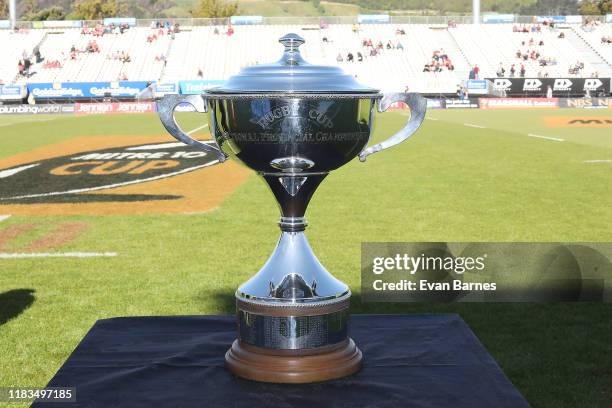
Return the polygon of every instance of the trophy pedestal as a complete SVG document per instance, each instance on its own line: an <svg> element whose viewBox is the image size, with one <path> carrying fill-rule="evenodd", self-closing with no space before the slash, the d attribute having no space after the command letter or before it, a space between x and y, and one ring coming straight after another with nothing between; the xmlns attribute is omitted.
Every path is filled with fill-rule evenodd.
<svg viewBox="0 0 612 408"><path fill-rule="evenodd" d="M261 382L284 383L310 383L335 379L350 375L356 372L361 368L362 354L355 344L353 340L349 338L343 343L327 348L308 350L271 350L249 345L236 339L225 355L225 364L229 371L240 377Z"/></svg>

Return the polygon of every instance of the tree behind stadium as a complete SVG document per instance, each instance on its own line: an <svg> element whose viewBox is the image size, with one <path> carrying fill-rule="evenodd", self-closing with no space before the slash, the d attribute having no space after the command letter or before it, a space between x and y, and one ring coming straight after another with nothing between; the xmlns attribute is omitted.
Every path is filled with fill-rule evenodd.
<svg viewBox="0 0 612 408"><path fill-rule="evenodd" d="M73 12L70 17L74 19L91 20L96 20L108 17L114 17L125 16L128 9L127 4L122 1L116 0L76 0L73 5Z"/></svg>
<svg viewBox="0 0 612 408"><path fill-rule="evenodd" d="M224 1L220 0L200 0L198 4L195 9L191 10L191 14L193 17L204 18L216 18L229 17L236 14L238 8L236 3L228 3Z"/></svg>

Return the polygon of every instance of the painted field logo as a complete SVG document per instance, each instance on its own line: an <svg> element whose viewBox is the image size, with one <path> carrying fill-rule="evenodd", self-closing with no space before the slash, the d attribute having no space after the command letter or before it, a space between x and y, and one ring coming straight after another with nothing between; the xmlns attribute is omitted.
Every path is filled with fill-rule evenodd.
<svg viewBox="0 0 612 408"><path fill-rule="evenodd" d="M213 156L180 143L159 143L106 149L86 152L38 161L0 170L0 205L12 202L28 203L37 202L111 201L138 201L180 198L171 196L145 195L74 195L80 193L112 188L161 179L192 171L218 163Z"/></svg>
<svg viewBox="0 0 612 408"><path fill-rule="evenodd" d="M593 116L591 117L545 117L544 120L548 127L612 127L612 117L608 116Z"/></svg>

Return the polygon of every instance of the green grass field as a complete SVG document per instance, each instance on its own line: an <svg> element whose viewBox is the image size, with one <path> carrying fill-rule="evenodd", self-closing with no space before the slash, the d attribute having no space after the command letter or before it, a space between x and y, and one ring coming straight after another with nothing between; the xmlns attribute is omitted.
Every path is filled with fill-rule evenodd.
<svg viewBox="0 0 612 408"><path fill-rule="evenodd" d="M592 303L502 304L377 304L360 302L360 243L372 241L612 241L611 163L584 163L589 160L612 160L612 133L609 128L547 128L543 116L611 116L609 110L548 110L488 111L431 111L420 132L405 144L370 157L364 165L355 160L329 176L310 203L308 236L317 256L332 273L350 285L354 290L353 313L396 313L451 312L460 314L533 407L612 407L612 305ZM61 247L62 251L119 252L116 258L73 259L53 258L0 260L0 386L44 386L97 319L119 316L152 315L226 314L234 312L233 291L263 264L276 243L278 214L272 195L256 176L252 176L213 212L184 214L81 216L13 216L0 223L0 230L31 220L74 220L87 222L90 228L76 240ZM113 135L160 134L164 132L155 115L0 117L0 158L79 136ZM390 113L379 116L375 131L378 139L389 136L407 117ZM192 129L202 124L196 114L182 115L184 129ZM529 133L564 141L528 137Z"/></svg>

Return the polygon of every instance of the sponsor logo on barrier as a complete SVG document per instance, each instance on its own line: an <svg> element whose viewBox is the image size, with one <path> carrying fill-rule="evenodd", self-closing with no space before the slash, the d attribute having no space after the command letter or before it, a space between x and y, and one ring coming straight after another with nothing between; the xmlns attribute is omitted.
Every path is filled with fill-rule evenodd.
<svg viewBox="0 0 612 408"><path fill-rule="evenodd" d="M370 23L373 24L384 23L388 23L390 20L390 16L386 14L362 14L358 15L358 23L361 24L366 24Z"/></svg>
<svg viewBox="0 0 612 408"><path fill-rule="evenodd" d="M184 80L179 82L179 88L181 94L199 94L208 89L212 87L220 85L224 83L224 80Z"/></svg>
<svg viewBox="0 0 612 408"><path fill-rule="evenodd" d="M440 99L427 99L427 108L430 109L443 109L444 107L444 101Z"/></svg>
<svg viewBox="0 0 612 408"><path fill-rule="evenodd" d="M447 99L445 102L445 106L447 109L458 108L479 108L479 104L477 99L466 99L462 100L458 99Z"/></svg>
<svg viewBox="0 0 612 408"><path fill-rule="evenodd" d="M24 99L26 95L25 87L21 85L0 85L0 99L3 100L14 100L12 101Z"/></svg>
<svg viewBox="0 0 612 408"><path fill-rule="evenodd" d="M498 79L494 79L493 82L493 88L496 90L509 90L512 85L512 81L508 79L502 78Z"/></svg>
<svg viewBox="0 0 612 408"><path fill-rule="evenodd" d="M104 18L103 22L105 26L112 25L117 25L115 26L126 24L130 26L136 26L136 18L130 17L124 18L126 17L113 17L109 18Z"/></svg>
<svg viewBox="0 0 612 408"><path fill-rule="evenodd" d="M41 105L0 105L0 114L55 114L74 113L74 105L46 104Z"/></svg>
<svg viewBox="0 0 612 408"><path fill-rule="evenodd" d="M545 117L544 120L548 127L612 127L612 117L608 116L606 117L601 116L589 117L558 117Z"/></svg>
<svg viewBox="0 0 612 408"><path fill-rule="evenodd" d="M94 98L100 98L108 95L114 97L135 97L148 87L150 83L145 81L119 81L115 82L74 82L52 83L27 83L27 90L37 99L61 99Z"/></svg>
<svg viewBox="0 0 612 408"><path fill-rule="evenodd" d="M606 97L602 98L564 98L559 100L560 107L569 108L607 108L612 107L612 98Z"/></svg>
<svg viewBox="0 0 612 408"><path fill-rule="evenodd" d="M484 14L482 18L484 23L513 23L515 18L513 14Z"/></svg>
<svg viewBox="0 0 612 408"><path fill-rule="evenodd" d="M234 25L241 25L258 24L262 24L263 22L263 16L231 16L230 19L230 23Z"/></svg>
<svg viewBox="0 0 612 408"><path fill-rule="evenodd" d="M177 83L171 82L173 83L156 83L155 86L155 92L156 96L162 96L168 94L177 94L178 92L178 87Z"/></svg>
<svg viewBox="0 0 612 408"><path fill-rule="evenodd" d="M114 102L112 103L76 103L74 111L77 114L107 114L130 113L148 113L156 111L154 102Z"/></svg>
<svg viewBox="0 0 612 408"><path fill-rule="evenodd" d="M492 78L493 90L504 91L507 95L535 95L546 96L549 87L551 88L555 96L570 96L568 95L580 96L584 95L586 91L595 92L602 95L607 95L610 91L610 78Z"/></svg>
<svg viewBox="0 0 612 408"><path fill-rule="evenodd" d="M558 108L559 105L558 98L479 98L479 105L481 109L509 109L532 108Z"/></svg>
<svg viewBox="0 0 612 408"><path fill-rule="evenodd" d="M559 79L555 79L552 89L554 91L568 91L572 89L573 83L570 79L564 78L557 78Z"/></svg>
<svg viewBox="0 0 612 408"><path fill-rule="evenodd" d="M538 79L526 79L524 80L523 89L525 91L541 91L542 89L542 83L543 82Z"/></svg>

